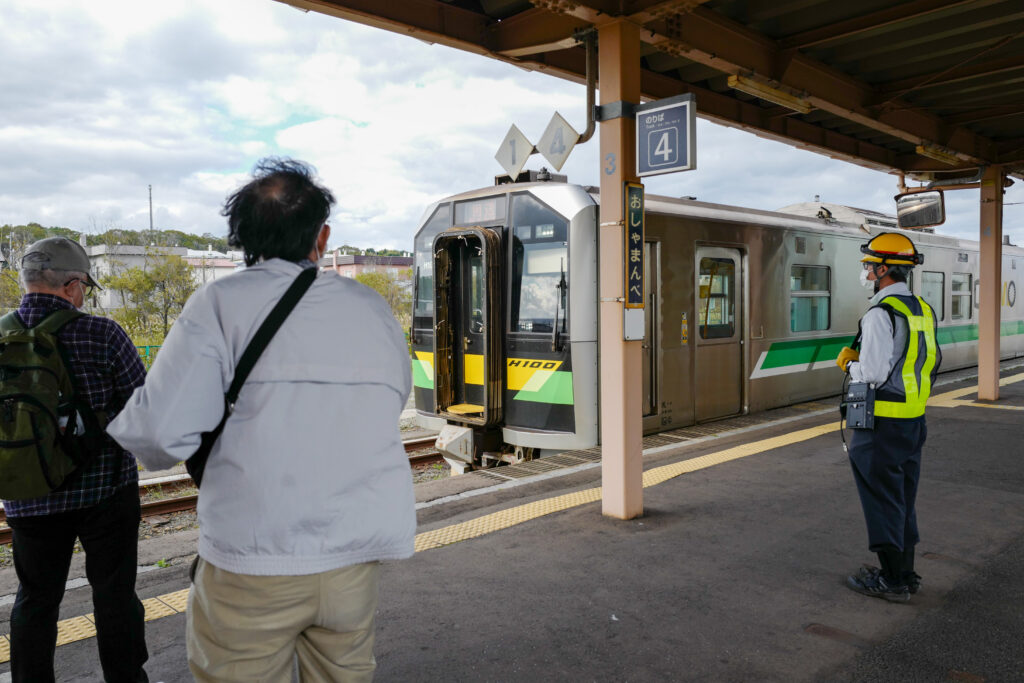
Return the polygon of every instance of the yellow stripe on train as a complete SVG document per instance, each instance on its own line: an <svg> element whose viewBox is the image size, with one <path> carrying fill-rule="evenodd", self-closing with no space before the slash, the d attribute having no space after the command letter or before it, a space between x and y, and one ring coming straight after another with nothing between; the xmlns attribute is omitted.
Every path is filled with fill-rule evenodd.
<svg viewBox="0 0 1024 683"><path fill-rule="evenodd" d="M560 368L564 362L559 360L544 360L520 358L508 358L507 363L507 389L515 392L525 388L529 391L536 391L550 378L552 373ZM464 375L466 384L483 386L484 382L484 369L483 354L464 354ZM416 351L416 356L429 378L433 381L433 353Z"/></svg>

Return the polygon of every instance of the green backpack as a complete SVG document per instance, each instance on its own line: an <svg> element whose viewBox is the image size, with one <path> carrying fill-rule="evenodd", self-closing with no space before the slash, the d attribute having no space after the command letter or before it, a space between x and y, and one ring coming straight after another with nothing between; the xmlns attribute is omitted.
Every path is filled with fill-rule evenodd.
<svg viewBox="0 0 1024 683"><path fill-rule="evenodd" d="M103 437L97 415L85 404L76 400L73 380L56 335L64 325L85 314L76 310L59 310L50 314L34 327L27 329L13 311L0 318L0 451L0 499L17 500L43 496L59 488L75 470L85 463L91 453L98 452Z"/></svg>

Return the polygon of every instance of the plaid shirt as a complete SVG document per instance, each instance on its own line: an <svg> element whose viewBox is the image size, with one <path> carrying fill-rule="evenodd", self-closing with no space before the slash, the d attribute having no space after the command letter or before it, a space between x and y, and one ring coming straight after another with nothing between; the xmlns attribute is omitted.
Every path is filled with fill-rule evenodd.
<svg viewBox="0 0 1024 683"><path fill-rule="evenodd" d="M66 324L58 334L58 339L69 355L76 393L87 401L94 410L105 411L110 420L121 410L135 389L144 383L145 370L134 345L122 328L115 322L107 318L85 315ZM121 486L138 484L138 471L135 458L105 434L104 447L80 472L75 473L66 488L39 498L3 502L7 517L21 517L61 513L94 505L112 495ZM35 326L49 313L55 310L75 308L69 301L55 295L40 293L27 293L23 298L17 313L27 327Z"/></svg>

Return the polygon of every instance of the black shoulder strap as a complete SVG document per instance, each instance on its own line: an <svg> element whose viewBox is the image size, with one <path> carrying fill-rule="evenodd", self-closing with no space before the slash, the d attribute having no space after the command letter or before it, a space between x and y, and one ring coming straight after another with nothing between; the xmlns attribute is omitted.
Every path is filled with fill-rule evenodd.
<svg viewBox="0 0 1024 683"><path fill-rule="evenodd" d="M63 326L75 319L85 315L82 311L70 309L59 309L50 313L34 326L34 329L47 332L51 334L56 335Z"/></svg>
<svg viewBox="0 0 1024 683"><path fill-rule="evenodd" d="M246 348L238 362L233 380L225 396L231 409L237 400L241 388L268 344L315 279L317 272L317 268L306 268L297 277L263 322Z"/></svg>
<svg viewBox="0 0 1024 683"><path fill-rule="evenodd" d="M199 448L185 463L188 472L199 488L206 464L213 446L223 429L228 418L232 412L242 386L261 355L277 331L316 278L317 270L314 266L301 272L263 322L247 346L237 364L234 378L225 396L225 409L221 421L212 431L203 433Z"/></svg>

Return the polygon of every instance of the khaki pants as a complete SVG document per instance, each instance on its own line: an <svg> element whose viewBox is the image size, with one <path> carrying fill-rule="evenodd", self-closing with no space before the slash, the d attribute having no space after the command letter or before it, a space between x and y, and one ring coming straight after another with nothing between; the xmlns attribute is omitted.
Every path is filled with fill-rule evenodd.
<svg viewBox="0 0 1024 683"><path fill-rule="evenodd" d="M359 682L372 680L375 664L373 654L374 620L378 591L379 564L375 562L352 566L319 574L296 576L261 576L234 574L200 560L188 602L187 621L187 649L190 671L199 682L291 683L294 661L297 657L300 681Z"/></svg>

